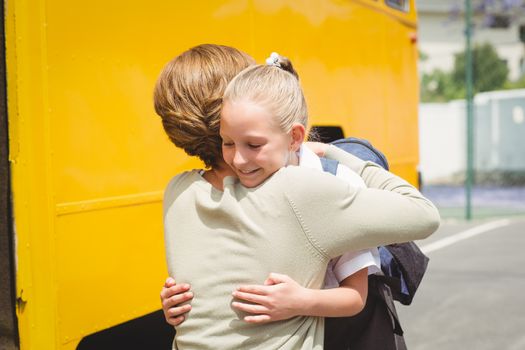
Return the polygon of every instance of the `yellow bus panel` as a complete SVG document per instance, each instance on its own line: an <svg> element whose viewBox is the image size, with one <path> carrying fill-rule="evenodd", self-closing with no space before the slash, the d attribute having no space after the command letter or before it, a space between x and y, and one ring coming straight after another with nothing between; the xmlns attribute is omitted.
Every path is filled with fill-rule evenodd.
<svg viewBox="0 0 525 350"><path fill-rule="evenodd" d="M309 105L312 126L341 126L346 135L366 138L387 155L392 170L413 183L417 183L418 143L417 139L416 14L413 0L407 12L393 9L382 0L243 0L195 2L189 1L105 1L73 2L61 0L5 1L5 19L9 141L16 248L16 308L21 349L75 349L84 337L159 309L159 291L167 275L163 244L161 199L164 187L172 176L182 171L202 166L199 162L186 156L169 142L152 107L152 91L157 76L166 62L188 48L203 43L216 43L234 46L252 54L260 63L273 51L289 56L299 72Z"/></svg>

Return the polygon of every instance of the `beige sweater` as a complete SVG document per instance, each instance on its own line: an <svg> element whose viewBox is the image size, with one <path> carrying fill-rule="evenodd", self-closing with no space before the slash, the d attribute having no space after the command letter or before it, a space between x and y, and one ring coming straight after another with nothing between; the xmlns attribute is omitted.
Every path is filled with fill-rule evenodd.
<svg viewBox="0 0 525 350"><path fill-rule="evenodd" d="M165 240L169 273L180 283L190 283L195 296L187 320L177 328L173 349L265 349L323 349L324 319L319 317L295 317L287 320L261 325L248 324L241 320L244 314L231 307L232 291L241 284L261 284L271 271L289 275L304 287L321 288L328 261L346 251L373 247L386 244L425 238L436 230L439 224L439 214L435 207L407 182L372 163L366 163L335 147L330 147L326 156L340 161L362 176L368 188L364 189L355 188L329 174L314 170L291 166L280 170L264 183L255 188L245 188L231 176L224 180L224 193L215 189L195 171L180 174L171 181L166 189L164 207Z"/></svg>

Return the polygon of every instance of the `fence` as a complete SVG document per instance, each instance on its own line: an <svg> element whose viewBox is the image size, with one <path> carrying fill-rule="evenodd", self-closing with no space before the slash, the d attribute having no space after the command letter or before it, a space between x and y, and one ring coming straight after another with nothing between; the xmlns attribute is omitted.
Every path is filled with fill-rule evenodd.
<svg viewBox="0 0 525 350"><path fill-rule="evenodd" d="M478 217L525 214L525 89L479 93L474 100L474 187L472 193L474 216ZM465 204L465 198L463 186L466 170L466 122L465 101L460 100L447 103L421 104L419 110L420 150L420 166L425 194L435 201L445 217L462 217Z"/></svg>

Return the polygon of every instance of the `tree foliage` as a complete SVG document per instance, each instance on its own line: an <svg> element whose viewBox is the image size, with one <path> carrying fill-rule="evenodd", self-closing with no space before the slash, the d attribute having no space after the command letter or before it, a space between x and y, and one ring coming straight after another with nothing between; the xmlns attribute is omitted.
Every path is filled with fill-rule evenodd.
<svg viewBox="0 0 525 350"><path fill-rule="evenodd" d="M472 8L474 16L480 20L473 25L477 27L504 28L508 27L511 23L518 22L525 12L525 0L472 0ZM464 0L455 0L452 4L449 15L450 19L454 20L463 16L462 10L464 9Z"/></svg>
<svg viewBox="0 0 525 350"><path fill-rule="evenodd" d="M496 90L502 88L507 79L509 71L506 62L501 59L492 45L488 43L475 46L472 51L473 75L473 93ZM465 85L466 65L466 53L462 52L455 55L455 62L452 74L453 83L457 86Z"/></svg>
<svg viewBox="0 0 525 350"><path fill-rule="evenodd" d="M525 75L515 81L508 81L507 77L509 72L506 62L499 58L496 51L492 45L486 44L475 46L473 50L473 93L503 89L525 88ZM423 74L421 78L421 101L426 102L439 102L465 98L466 93L465 82L465 51L455 55L455 62L453 70L449 72L437 69L428 74ZM525 13L525 0L472 0L474 19L473 28L506 28L514 23L519 23ZM463 17L464 5L464 0L455 0L449 12L449 20L455 20ZM422 57L428 57L422 53Z"/></svg>
<svg viewBox="0 0 525 350"><path fill-rule="evenodd" d="M507 81L505 84L504 88L507 89L524 89L525 87L525 75L522 75L518 80L514 81Z"/></svg>
<svg viewBox="0 0 525 350"><path fill-rule="evenodd" d="M465 98L466 55L464 51L455 55L454 69L450 72L446 72L437 69L429 74L423 74L421 81L421 100L424 102L440 102ZM500 58L492 45L488 43L475 46L472 51L473 67L473 93L496 90L504 88L508 76L509 70L505 61Z"/></svg>

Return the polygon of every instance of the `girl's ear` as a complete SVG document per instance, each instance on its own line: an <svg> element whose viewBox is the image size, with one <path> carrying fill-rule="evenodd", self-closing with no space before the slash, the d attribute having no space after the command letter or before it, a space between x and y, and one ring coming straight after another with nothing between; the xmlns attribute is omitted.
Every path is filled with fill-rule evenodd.
<svg viewBox="0 0 525 350"><path fill-rule="evenodd" d="M293 151L298 151L301 145L304 141L305 135L305 127L301 124L297 123L293 124L293 125L290 133L292 137L291 136L290 150Z"/></svg>

